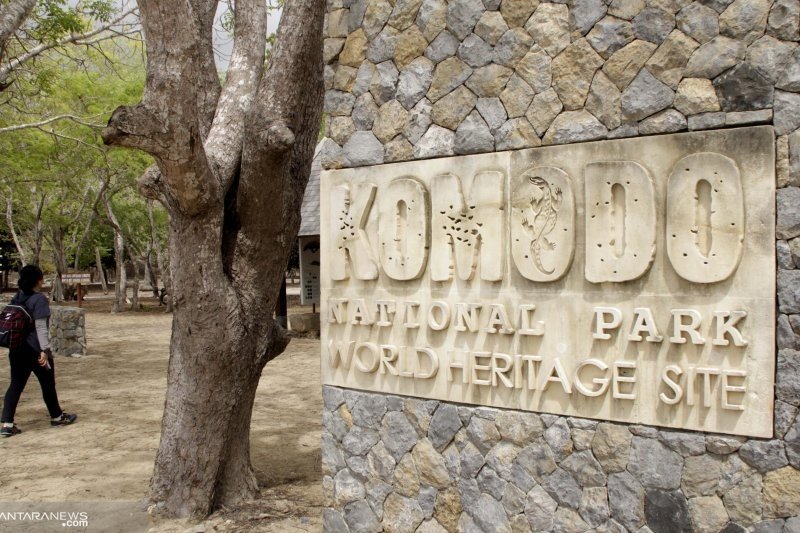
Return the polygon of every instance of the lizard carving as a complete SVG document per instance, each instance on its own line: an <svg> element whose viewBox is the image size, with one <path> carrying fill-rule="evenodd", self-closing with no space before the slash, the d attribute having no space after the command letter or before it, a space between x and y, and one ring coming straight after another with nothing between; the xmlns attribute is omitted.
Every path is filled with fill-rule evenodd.
<svg viewBox="0 0 800 533"><path fill-rule="evenodd" d="M553 188L547 181L538 176L530 176L529 181L533 187L529 205L522 209L522 223L531 239L531 254L538 269L545 274L552 274L554 269L546 270L541 259L541 253L543 249L551 250L555 249L556 244L548 239L547 235L552 232L555 226L559 210L562 204L563 196L561 189L557 187Z"/></svg>

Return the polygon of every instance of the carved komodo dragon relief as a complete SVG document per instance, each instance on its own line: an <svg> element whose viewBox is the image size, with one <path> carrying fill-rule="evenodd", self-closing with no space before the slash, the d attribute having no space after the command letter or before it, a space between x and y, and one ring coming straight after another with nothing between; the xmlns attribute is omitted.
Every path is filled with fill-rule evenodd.
<svg viewBox="0 0 800 533"><path fill-rule="evenodd" d="M557 219L558 213L563 201L563 193L559 187L554 188L545 180L539 176L530 176L529 181L534 187L531 196L529 205L522 209L522 223L531 239L531 254L538 269L545 274L552 274L554 269L549 270L544 267L541 257L542 249L554 250L556 246L555 242L550 241L547 237L554 229Z"/></svg>

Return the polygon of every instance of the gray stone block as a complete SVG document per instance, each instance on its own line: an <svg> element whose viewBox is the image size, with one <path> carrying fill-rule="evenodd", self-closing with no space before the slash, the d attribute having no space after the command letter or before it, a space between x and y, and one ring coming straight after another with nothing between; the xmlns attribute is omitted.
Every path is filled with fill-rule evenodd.
<svg viewBox="0 0 800 533"><path fill-rule="evenodd" d="M645 522L644 499L644 487L628 472L623 472L610 475L608 481L608 491L609 505L612 517L628 529L634 531L638 530Z"/></svg>
<svg viewBox="0 0 800 533"><path fill-rule="evenodd" d="M343 148L345 160L349 165L354 167L379 164L383 162L384 152L383 146L371 131L357 131L352 135Z"/></svg>
<svg viewBox="0 0 800 533"><path fill-rule="evenodd" d="M776 398L793 406L800 406L800 351L793 349L780 349L778 355L777 361Z"/></svg>
<svg viewBox="0 0 800 533"><path fill-rule="evenodd" d="M628 469L638 480L642 485L648 488L675 489L680 487L683 462L682 457L657 440L638 437L633 437L631 445L631 452Z"/></svg>
<svg viewBox="0 0 800 533"><path fill-rule="evenodd" d="M675 18L674 14L658 7L648 7L641 11L633 20L633 27L636 38L651 42L657 44L661 44L675 27Z"/></svg>
<svg viewBox="0 0 800 533"><path fill-rule="evenodd" d="M582 489L572 476L565 470L561 468L557 468L541 482L541 485L553 499L561 505L577 510L580 506L582 497Z"/></svg>
<svg viewBox="0 0 800 533"><path fill-rule="evenodd" d="M772 471L787 465L788 461L785 454L783 441L777 440L773 440L765 441L752 439L746 442L739 450L739 457L746 463L762 473Z"/></svg>

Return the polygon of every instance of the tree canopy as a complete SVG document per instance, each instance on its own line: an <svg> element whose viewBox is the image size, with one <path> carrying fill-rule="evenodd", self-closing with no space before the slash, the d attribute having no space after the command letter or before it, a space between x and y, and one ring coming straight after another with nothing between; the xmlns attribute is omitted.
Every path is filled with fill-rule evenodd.
<svg viewBox="0 0 800 533"><path fill-rule="evenodd" d="M150 229L145 202L135 191L135 180L152 161L142 153L109 148L103 145L98 125L104 123L119 102L135 102L141 97L144 81L144 66L141 45L127 42L122 44L106 44L101 52L90 47L69 57L56 53L44 54L36 63L37 76L15 79L15 90L26 95L24 109L11 105L0 105L0 194L4 201L8 231L16 242L19 258L25 262L41 262L52 271L58 268L56 256L62 256L70 266L84 267L94 262L94 248L99 247L104 255L112 248L113 230L102 222L106 217L99 195L104 190L133 245L138 240L143 251ZM72 120L35 121L32 117L76 117ZM157 211L156 219L163 231L165 223L163 211Z"/></svg>

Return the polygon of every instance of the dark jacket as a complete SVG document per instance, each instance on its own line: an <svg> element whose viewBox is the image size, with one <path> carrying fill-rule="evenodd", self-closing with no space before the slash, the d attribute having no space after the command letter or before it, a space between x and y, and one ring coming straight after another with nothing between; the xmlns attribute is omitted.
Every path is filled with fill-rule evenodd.
<svg viewBox="0 0 800 533"><path fill-rule="evenodd" d="M27 294L20 290L11 300L11 304L16 305L21 305L27 310L34 322L40 319L46 319L49 327L49 318L51 314L48 298L44 293L33 293ZM38 354L41 350L41 348L34 325L33 324L26 338L26 344Z"/></svg>

